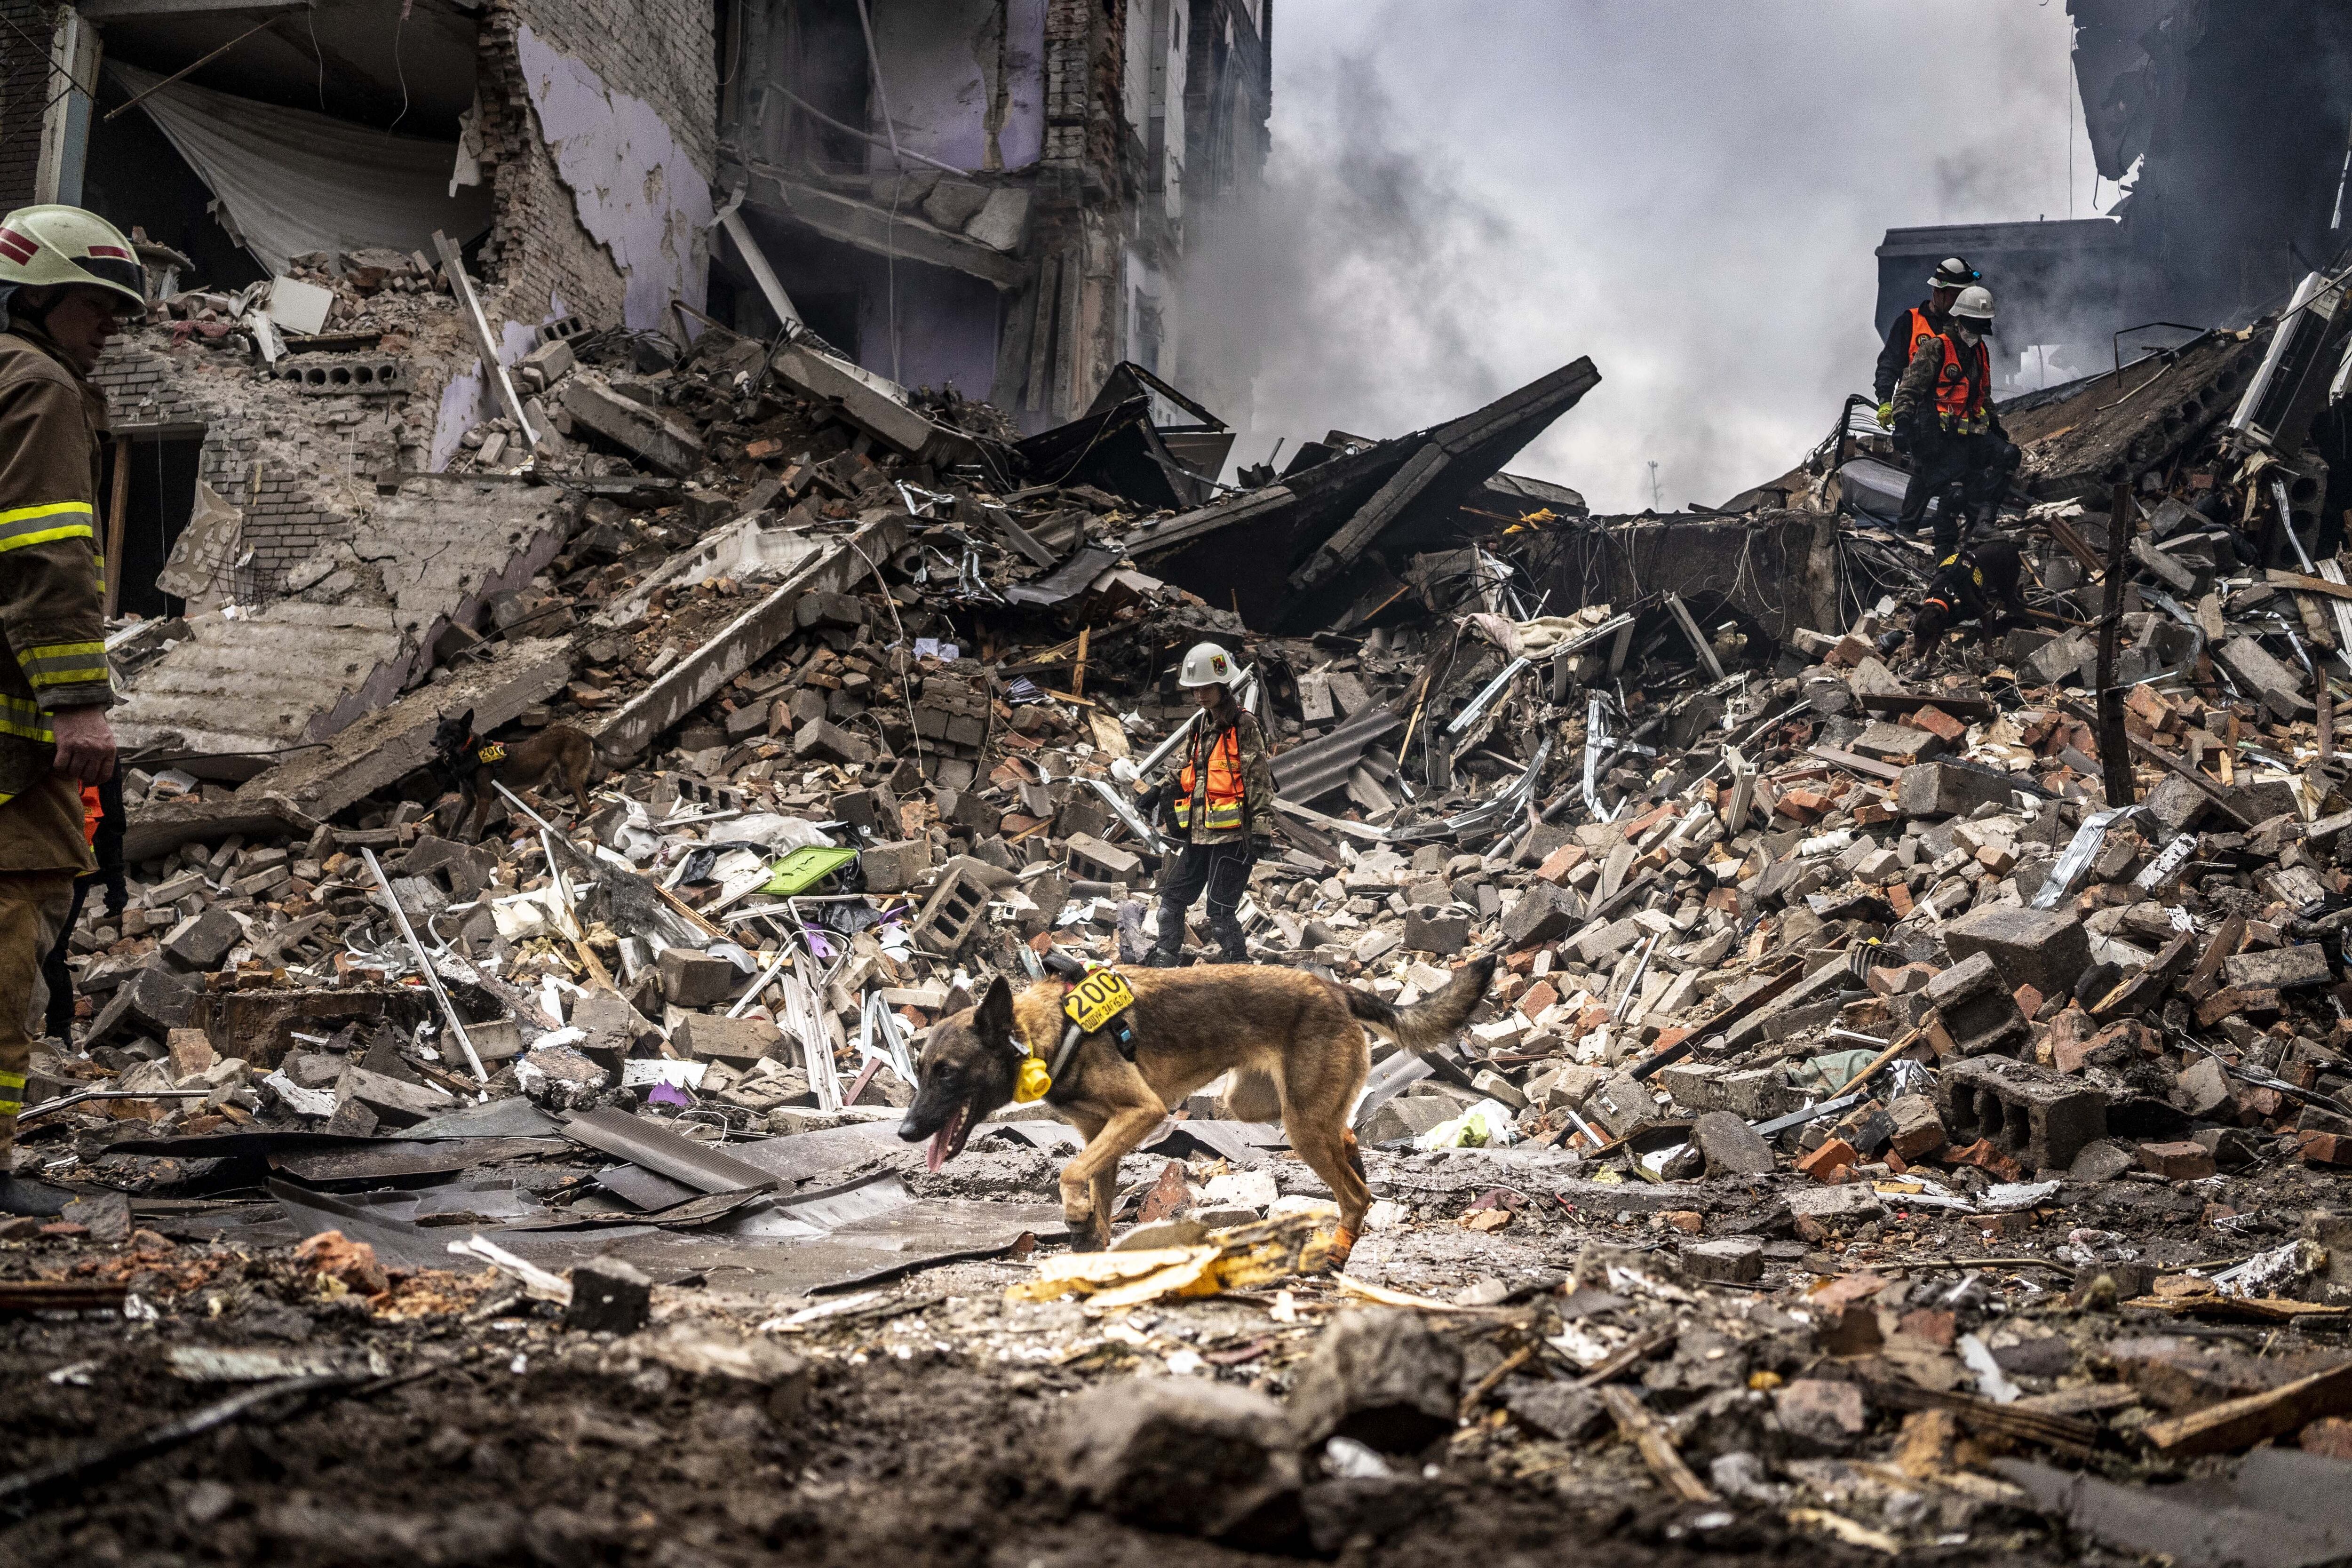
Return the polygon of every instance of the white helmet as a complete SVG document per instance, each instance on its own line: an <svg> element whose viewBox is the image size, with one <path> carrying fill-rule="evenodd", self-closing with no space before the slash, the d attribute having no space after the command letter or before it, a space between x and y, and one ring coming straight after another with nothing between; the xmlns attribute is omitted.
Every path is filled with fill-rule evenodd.
<svg viewBox="0 0 2352 1568"><path fill-rule="evenodd" d="M1223 647L1211 642L1202 642L1193 646L1185 655L1179 674L1179 683L1182 688L1192 689L1213 685L1231 686L1238 673L1233 658Z"/></svg>
<svg viewBox="0 0 2352 1568"><path fill-rule="evenodd" d="M1948 310L1951 316L1990 322L1995 319L1995 305L1990 290L1979 285L1963 289Z"/></svg>
<svg viewBox="0 0 2352 1568"><path fill-rule="evenodd" d="M0 284L26 287L84 285L104 288L121 296L139 310L146 309L145 273L130 241L108 221L84 209L64 205L42 205L16 209L0 221Z"/></svg>
<svg viewBox="0 0 2352 1568"><path fill-rule="evenodd" d="M1962 258L1952 257L1945 259L1936 268L1928 281L1931 288L1958 289L1965 288L1979 281L1981 275Z"/></svg>

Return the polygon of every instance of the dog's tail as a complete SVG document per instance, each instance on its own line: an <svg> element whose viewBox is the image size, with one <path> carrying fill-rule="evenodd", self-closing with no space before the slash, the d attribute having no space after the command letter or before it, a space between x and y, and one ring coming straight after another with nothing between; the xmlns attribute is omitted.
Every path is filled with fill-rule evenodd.
<svg viewBox="0 0 2352 1568"><path fill-rule="evenodd" d="M1409 1050L1427 1051L1447 1044L1466 1021L1487 988L1497 960L1491 954L1465 964L1442 989L1409 1007L1399 1008L1376 996L1352 987L1342 987L1349 1012L1357 1020Z"/></svg>

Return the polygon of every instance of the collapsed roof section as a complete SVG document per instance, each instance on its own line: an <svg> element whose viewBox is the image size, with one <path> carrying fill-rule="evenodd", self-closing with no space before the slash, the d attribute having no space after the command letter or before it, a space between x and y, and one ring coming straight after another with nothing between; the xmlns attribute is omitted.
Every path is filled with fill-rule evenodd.
<svg viewBox="0 0 2352 1568"><path fill-rule="evenodd" d="M1394 574L1407 555L1458 542L1464 507L1487 499L1483 490L1507 463L1601 379L1589 358L1581 358L1475 411L1441 426L1343 452L1305 468L1293 468L1279 483L1226 498L1176 516L1141 524L1127 539L1128 549L1139 564L1217 605L1234 606L1247 625L1278 631L1339 624L1360 600L1391 597L1400 586Z"/></svg>

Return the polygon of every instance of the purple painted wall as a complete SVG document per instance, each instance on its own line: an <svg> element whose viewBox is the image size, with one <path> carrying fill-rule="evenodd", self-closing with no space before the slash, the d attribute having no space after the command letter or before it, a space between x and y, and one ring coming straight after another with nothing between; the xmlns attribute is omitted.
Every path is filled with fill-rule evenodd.
<svg viewBox="0 0 2352 1568"><path fill-rule="evenodd" d="M902 261L898 266L898 379L908 387L953 385L967 397L984 398L990 395L995 373L1000 298L993 286L959 272ZM885 268L877 262L862 300L858 359L866 368L887 377L894 374Z"/></svg>
<svg viewBox="0 0 2352 1568"><path fill-rule="evenodd" d="M874 0L872 15L891 114L901 147L968 170L989 168L987 116L1003 82L1005 110L995 141L1003 169L1018 169L1038 161L1044 129L1044 33L1045 0ZM890 167L887 146L872 153L874 167ZM1001 39L998 20L1005 18Z"/></svg>

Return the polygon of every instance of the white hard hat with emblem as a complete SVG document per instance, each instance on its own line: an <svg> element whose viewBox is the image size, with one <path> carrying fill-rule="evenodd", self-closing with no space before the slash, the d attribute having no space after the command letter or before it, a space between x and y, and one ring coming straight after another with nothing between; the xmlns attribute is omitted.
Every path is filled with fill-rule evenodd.
<svg viewBox="0 0 2352 1568"><path fill-rule="evenodd" d="M1202 642L1193 646L1185 655L1179 674L1179 683L1182 688L1192 689L1213 685L1231 686L1238 672L1232 656L1222 646L1210 642Z"/></svg>
<svg viewBox="0 0 2352 1568"><path fill-rule="evenodd" d="M26 287L83 285L107 289L141 310L147 307L144 270L129 239L106 220L81 208L61 205L43 205L19 208L0 218L0 284Z"/></svg>

